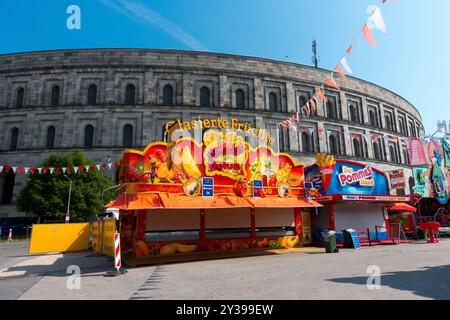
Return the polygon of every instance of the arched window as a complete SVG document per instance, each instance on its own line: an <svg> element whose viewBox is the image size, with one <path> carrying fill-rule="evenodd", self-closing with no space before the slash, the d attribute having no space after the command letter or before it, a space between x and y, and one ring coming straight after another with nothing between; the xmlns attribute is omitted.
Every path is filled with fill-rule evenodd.
<svg viewBox="0 0 450 320"><path fill-rule="evenodd" d="M91 84L88 89L88 93L87 100L88 105L95 105L97 102L97 85L93 84Z"/></svg>
<svg viewBox="0 0 450 320"><path fill-rule="evenodd" d="M123 146L126 147L132 147L133 145L133 126L130 124L126 124L123 129Z"/></svg>
<svg viewBox="0 0 450 320"><path fill-rule="evenodd" d="M377 124L375 112L374 110L369 110L369 125L373 127L377 127Z"/></svg>
<svg viewBox="0 0 450 320"><path fill-rule="evenodd" d="M10 150L12 151L17 150L19 134L19 129L16 127L11 130L10 143Z"/></svg>
<svg viewBox="0 0 450 320"><path fill-rule="evenodd" d="M210 89L207 87L202 87L200 90L200 106L205 107L209 107L210 105Z"/></svg>
<svg viewBox="0 0 450 320"><path fill-rule="evenodd" d="M55 127L53 126L49 126L47 129L46 144L46 148L48 149L52 149L54 148L55 134Z"/></svg>
<svg viewBox="0 0 450 320"><path fill-rule="evenodd" d="M329 138L329 150L330 154L337 155L339 154L338 150L338 146L336 137L334 135L330 135Z"/></svg>
<svg viewBox="0 0 450 320"><path fill-rule="evenodd" d="M172 86L168 84L164 86L163 91L163 105L171 106L174 105L174 91Z"/></svg>
<svg viewBox="0 0 450 320"><path fill-rule="evenodd" d="M382 160L381 154L381 150L380 146L378 142L373 142L373 144L374 158L377 160Z"/></svg>
<svg viewBox="0 0 450 320"><path fill-rule="evenodd" d="M349 117L351 122L358 122L357 115L356 107L354 105L350 105L349 108Z"/></svg>
<svg viewBox="0 0 450 320"><path fill-rule="evenodd" d="M389 146L390 155L391 159L391 162L398 162L397 155L397 154L395 150L394 146L390 145L392 146Z"/></svg>
<svg viewBox="0 0 450 320"><path fill-rule="evenodd" d="M24 102L24 89L25 88L21 87L17 89L16 96L16 107L22 107Z"/></svg>
<svg viewBox="0 0 450 320"><path fill-rule="evenodd" d="M391 117L389 115L385 115L386 127L387 130L391 131L393 130L392 121Z"/></svg>
<svg viewBox="0 0 450 320"><path fill-rule="evenodd" d="M129 84L126 86L125 95L125 104L128 105L135 105L136 99L136 89L135 85L131 84Z"/></svg>
<svg viewBox="0 0 450 320"><path fill-rule="evenodd" d="M1 203L4 204L11 204L12 202L14 191L15 178L15 174L11 169L5 176L3 187L2 199Z"/></svg>
<svg viewBox="0 0 450 320"><path fill-rule="evenodd" d="M353 142L354 156L358 157L362 157L363 156L362 153L361 143L360 143L359 139L355 138L354 137Z"/></svg>
<svg viewBox="0 0 450 320"><path fill-rule="evenodd" d="M336 109L333 103L329 100L326 104L326 114L327 118L332 119L337 119L337 116Z"/></svg>
<svg viewBox="0 0 450 320"><path fill-rule="evenodd" d="M51 96L51 103L50 101L51 106L57 106L59 105L60 95L60 87L57 85L56 85L52 87Z"/></svg>
<svg viewBox="0 0 450 320"><path fill-rule="evenodd" d="M310 142L310 137L308 133L304 132L301 134L301 138L302 144L303 152L312 152Z"/></svg>
<svg viewBox="0 0 450 320"><path fill-rule="evenodd" d="M275 93L271 92L269 95L269 111L274 112L278 111L278 102L277 95Z"/></svg>
<svg viewBox="0 0 450 320"><path fill-rule="evenodd" d="M409 160L409 156L406 148L403 149L403 154L404 164L409 165L410 161Z"/></svg>
<svg viewBox="0 0 450 320"><path fill-rule="evenodd" d="M289 130L288 128L287 128L283 128L277 132L279 132L279 149L282 151L286 151L290 150Z"/></svg>
<svg viewBox="0 0 450 320"><path fill-rule="evenodd" d="M93 126L89 124L90 125L86 125L84 132L84 147L87 148L91 148L93 147L94 137L94 128Z"/></svg>
<svg viewBox="0 0 450 320"><path fill-rule="evenodd" d="M245 94L244 90L240 89L237 89L235 93L236 104L236 108L241 109L245 109L246 107L246 101Z"/></svg>

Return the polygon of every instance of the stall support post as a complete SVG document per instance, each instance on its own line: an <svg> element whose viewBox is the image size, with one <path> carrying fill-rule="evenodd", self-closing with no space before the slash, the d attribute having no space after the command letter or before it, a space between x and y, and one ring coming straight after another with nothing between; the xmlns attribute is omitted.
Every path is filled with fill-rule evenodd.
<svg viewBox="0 0 450 320"><path fill-rule="evenodd" d="M389 217L388 212L386 208L383 208L383 211L385 223L386 230L388 237L388 241L390 237L390 230L389 221Z"/></svg>
<svg viewBox="0 0 450 320"><path fill-rule="evenodd" d="M255 208L252 207L251 210L251 239L254 240L256 239L256 225L255 212Z"/></svg>
<svg viewBox="0 0 450 320"><path fill-rule="evenodd" d="M335 220L334 210L334 206L333 203L329 203L328 206L329 219L330 229L332 231L336 231Z"/></svg>
<svg viewBox="0 0 450 320"><path fill-rule="evenodd" d="M302 239L302 229L301 212L301 208L294 208L295 227L296 231L296 234L299 238L301 242Z"/></svg>
<svg viewBox="0 0 450 320"><path fill-rule="evenodd" d="M200 240L200 243L203 247L206 238L205 233L205 209L200 209L200 232L199 236Z"/></svg>

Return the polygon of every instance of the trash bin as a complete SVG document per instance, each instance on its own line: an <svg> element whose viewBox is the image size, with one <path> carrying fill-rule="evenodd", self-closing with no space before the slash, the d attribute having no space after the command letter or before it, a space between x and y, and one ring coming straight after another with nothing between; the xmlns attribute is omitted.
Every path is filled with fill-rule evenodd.
<svg viewBox="0 0 450 320"><path fill-rule="evenodd" d="M322 231L321 234L323 238L326 250L326 253L334 253L338 252L338 250L336 246L336 232L334 231Z"/></svg>

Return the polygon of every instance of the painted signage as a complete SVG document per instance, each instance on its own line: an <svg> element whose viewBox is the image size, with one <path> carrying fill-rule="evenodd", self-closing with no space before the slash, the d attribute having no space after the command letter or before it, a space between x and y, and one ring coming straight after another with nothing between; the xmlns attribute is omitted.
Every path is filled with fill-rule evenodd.
<svg viewBox="0 0 450 320"><path fill-rule="evenodd" d="M389 195L388 190L388 183L386 175L382 172L368 165L350 161L340 160L336 160L334 164L326 167L326 171L322 166L314 165L307 168L305 175L305 182L311 182L317 190L319 195L332 195L336 194L355 195ZM327 181L328 186L325 191L324 181Z"/></svg>
<svg viewBox="0 0 450 320"><path fill-rule="evenodd" d="M403 169L399 169L401 170L396 170L388 172L390 184L391 189L405 189L406 187L406 185L404 173Z"/></svg>
<svg viewBox="0 0 450 320"><path fill-rule="evenodd" d="M210 177L203 177L202 180L202 196L205 197L213 197L214 195L214 179Z"/></svg>
<svg viewBox="0 0 450 320"><path fill-rule="evenodd" d="M339 180L341 187L345 187L348 183L349 185L357 183L362 187L367 186L374 186L375 182L373 178L373 173L372 168L369 164L364 168L356 171L351 167L343 166L342 169L343 172L339 174Z"/></svg>
<svg viewBox="0 0 450 320"><path fill-rule="evenodd" d="M234 131L223 132L215 130L208 130L203 135L202 144L189 137L179 139L174 142L156 142L149 145L144 151L126 150L122 156L118 170L117 182L123 186L117 192L121 193L134 194L148 192L161 192L194 196L201 195L202 178L207 177L213 179L213 194L252 196L252 182L258 180L262 183L263 193L267 195L279 196L279 185L288 185L287 191L290 196L296 196L305 197L304 180L304 167L302 163L298 163L288 154L274 152L270 147L266 146L253 147ZM209 197L210 191L211 180L207 180L207 184L203 188Z"/></svg>
<svg viewBox="0 0 450 320"><path fill-rule="evenodd" d="M254 127L248 122L240 122L238 118L223 119L219 117L214 119L204 119L199 115L196 120L184 121L180 119L175 120L167 122L165 127L168 132L174 125L178 130L182 131L191 131L197 129L203 130L208 129L240 131L248 135L256 137L261 141L265 141L268 145L272 145L275 140L270 134L268 130L261 128Z"/></svg>

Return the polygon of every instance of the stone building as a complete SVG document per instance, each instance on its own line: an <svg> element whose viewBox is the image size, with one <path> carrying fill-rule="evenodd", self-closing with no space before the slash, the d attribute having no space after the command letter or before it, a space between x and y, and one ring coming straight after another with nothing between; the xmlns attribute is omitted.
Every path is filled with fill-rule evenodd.
<svg viewBox="0 0 450 320"><path fill-rule="evenodd" d="M0 165L37 166L51 153L59 153L80 149L95 162L117 161L125 147L144 148L149 142L164 139L165 125L168 121L180 118L186 120L194 119L199 115L206 117L238 118L255 126L269 129L278 140L275 149L288 152L307 164L313 163L315 152L333 153L339 158L367 162L382 170L405 169L407 183L406 194L410 193L409 179L411 175L406 144L406 137L416 137L423 128L421 116L415 107L402 97L384 88L353 77L348 77L348 83L342 83L340 91L327 89L328 104L320 102L316 112L295 127L280 129L278 123L300 108L314 93L328 75L329 71L292 63L252 57L225 54L153 49L94 49L90 50L67 50L23 53L0 55ZM19 193L26 183L26 175L2 174L0 178L0 193L3 207L14 204Z"/></svg>

